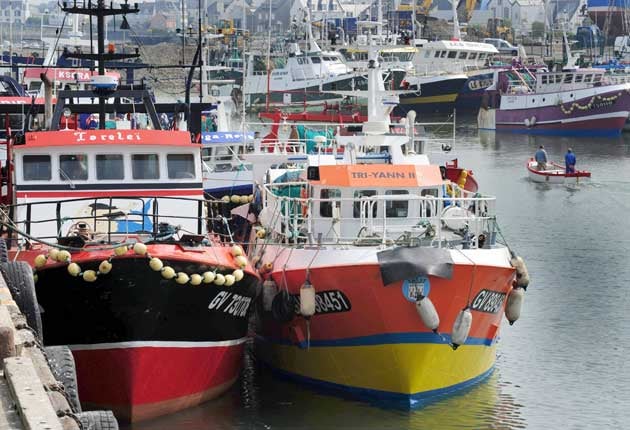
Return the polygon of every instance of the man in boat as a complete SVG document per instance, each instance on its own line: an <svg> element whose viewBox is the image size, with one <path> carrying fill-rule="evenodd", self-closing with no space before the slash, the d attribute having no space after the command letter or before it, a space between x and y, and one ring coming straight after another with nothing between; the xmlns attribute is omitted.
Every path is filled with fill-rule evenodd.
<svg viewBox="0 0 630 430"><path fill-rule="evenodd" d="M575 173L575 170L576 158L572 150L572 148L568 148L567 152L565 155L565 161L566 173Z"/></svg>
<svg viewBox="0 0 630 430"><path fill-rule="evenodd" d="M537 165L537 169L540 170L546 170L547 156L547 154L545 150L543 145L540 145L538 150L536 151L535 156L535 160L538 164Z"/></svg>

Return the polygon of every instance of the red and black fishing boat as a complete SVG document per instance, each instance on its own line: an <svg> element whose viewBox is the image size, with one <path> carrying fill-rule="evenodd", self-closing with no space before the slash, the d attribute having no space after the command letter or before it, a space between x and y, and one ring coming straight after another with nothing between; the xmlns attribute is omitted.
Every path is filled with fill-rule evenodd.
<svg viewBox="0 0 630 430"><path fill-rule="evenodd" d="M149 91L118 87L115 78L93 79L93 91L59 91L49 130L13 134L7 142L7 197L9 221L3 221L2 230L13 263L2 263L3 272L20 273L22 295L37 297L26 312L30 324L43 338L44 345L69 345L76 361L80 400L84 408L112 409L119 419L137 421L181 410L220 395L237 380L241 366L249 309L259 289L259 277L239 247L231 245L229 229L219 220L220 203L211 204L204 199L199 144L192 143L188 131L162 130ZM135 109L148 115L152 129L131 129L129 121L116 121L117 129L104 129L107 112L115 112L115 104L105 102L122 98L144 101ZM78 113L88 114L88 108L98 109L99 129L58 129L62 114L69 118ZM72 100L93 96L101 103L92 105L71 104ZM106 9L99 0L98 10Z"/></svg>

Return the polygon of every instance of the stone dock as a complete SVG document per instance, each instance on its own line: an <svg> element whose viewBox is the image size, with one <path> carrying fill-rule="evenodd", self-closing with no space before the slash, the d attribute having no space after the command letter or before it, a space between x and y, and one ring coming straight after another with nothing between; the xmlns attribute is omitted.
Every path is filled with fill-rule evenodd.
<svg viewBox="0 0 630 430"><path fill-rule="evenodd" d="M2 364L0 368L0 429L31 430L77 430L85 428L72 410L62 384L54 377L44 349L32 330L28 326L25 318L14 301L2 275L0 273L0 360Z"/></svg>

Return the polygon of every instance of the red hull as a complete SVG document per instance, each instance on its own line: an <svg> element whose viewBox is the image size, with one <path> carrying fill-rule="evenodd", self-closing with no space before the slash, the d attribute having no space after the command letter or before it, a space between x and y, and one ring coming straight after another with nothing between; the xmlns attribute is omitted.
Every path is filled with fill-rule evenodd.
<svg viewBox="0 0 630 430"><path fill-rule="evenodd" d="M185 347L141 346L143 342L137 342L138 346L122 347L108 347L96 349L82 349L78 346L72 348L76 363L80 400L87 406L102 409L111 409L119 419L134 422L176 412L214 398L227 390L238 377L244 345L243 340L224 342L216 342L217 346L210 345Z"/></svg>

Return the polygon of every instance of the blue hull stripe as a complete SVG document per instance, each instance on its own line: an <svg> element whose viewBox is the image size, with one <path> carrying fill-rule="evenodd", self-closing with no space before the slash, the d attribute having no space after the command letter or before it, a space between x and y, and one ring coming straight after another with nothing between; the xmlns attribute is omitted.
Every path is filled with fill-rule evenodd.
<svg viewBox="0 0 630 430"><path fill-rule="evenodd" d="M338 347L361 346L392 344L425 343L440 344L445 344L450 345L452 337L448 334L435 334L431 332L418 332L416 333L391 333L357 337L340 339L318 340L310 339L310 347ZM466 345L489 346L493 345L493 340L485 338L468 338L465 343ZM258 339L282 345L294 345L295 343L287 339L275 338L268 338L257 336Z"/></svg>

